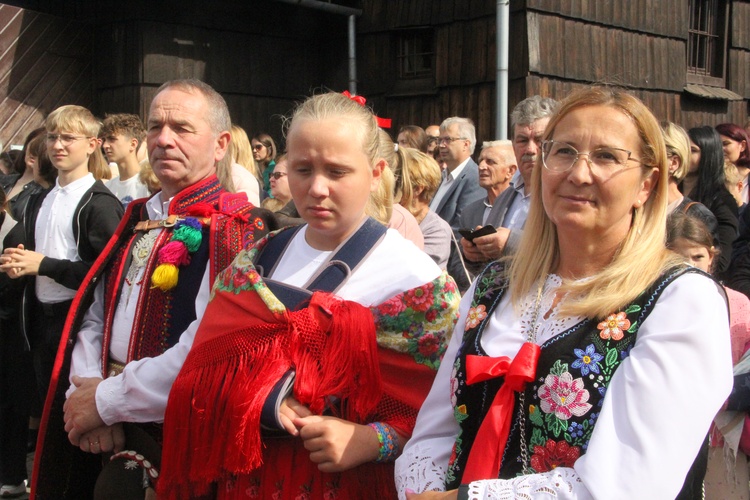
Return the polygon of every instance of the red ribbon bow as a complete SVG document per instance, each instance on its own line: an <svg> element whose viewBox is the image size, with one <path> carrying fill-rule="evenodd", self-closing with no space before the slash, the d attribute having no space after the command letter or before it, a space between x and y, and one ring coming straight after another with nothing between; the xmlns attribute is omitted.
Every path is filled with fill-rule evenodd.
<svg viewBox="0 0 750 500"><path fill-rule="evenodd" d="M345 90L342 94L346 97L356 102L364 107L366 102L366 100L363 96L350 94L348 90ZM375 118L379 127L382 128L390 128L392 120L390 119L381 118L376 115L375 114Z"/></svg>
<svg viewBox="0 0 750 500"><path fill-rule="evenodd" d="M491 406L477 433L469 455L465 471L462 478L462 484L467 484L473 481L487 479L497 479L499 472L502 455L508 439L510 427L514 412L514 393L524 390L526 383L534 380L540 351L539 346L533 343L525 342L513 360L505 356L496 358L484 356L467 355L466 360L467 383L472 384L481 382L505 375L505 381L496 394Z"/></svg>

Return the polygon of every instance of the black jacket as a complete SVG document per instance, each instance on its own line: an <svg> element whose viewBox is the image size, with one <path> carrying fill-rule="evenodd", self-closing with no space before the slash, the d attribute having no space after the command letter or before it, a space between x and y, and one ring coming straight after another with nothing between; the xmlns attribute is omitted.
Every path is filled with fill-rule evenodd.
<svg viewBox="0 0 750 500"><path fill-rule="evenodd" d="M46 257L41 261L38 274L47 277L68 288L77 290L93 263L102 251L115 231L124 212L121 201L98 180L94 184L83 196L75 210L73 220L73 233L76 241L77 253L81 260L75 262L68 260ZM35 229L38 214L44 199L51 190L45 190L30 200L24 221L25 241L25 249L35 250ZM37 300L35 293L35 277L30 277L26 284L22 312L22 330L28 341L33 341L28 330L28 319L32 302Z"/></svg>

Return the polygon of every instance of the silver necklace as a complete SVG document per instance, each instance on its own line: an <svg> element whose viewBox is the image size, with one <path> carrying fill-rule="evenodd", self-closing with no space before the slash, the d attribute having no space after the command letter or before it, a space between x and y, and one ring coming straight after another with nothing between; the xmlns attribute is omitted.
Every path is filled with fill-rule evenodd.
<svg viewBox="0 0 750 500"><path fill-rule="evenodd" d="M520 451L522 462L522 474L527 475L533 473L529 467L528 452L525 431L525 397L526 387L519 393L519 405L517 416L519 421L520 443ZM547 277L539 285L538 291L534 308L532 323L529 329L526 342L533 343L535 342L537 330L539 325L538 320L542 296Z"/></svg>

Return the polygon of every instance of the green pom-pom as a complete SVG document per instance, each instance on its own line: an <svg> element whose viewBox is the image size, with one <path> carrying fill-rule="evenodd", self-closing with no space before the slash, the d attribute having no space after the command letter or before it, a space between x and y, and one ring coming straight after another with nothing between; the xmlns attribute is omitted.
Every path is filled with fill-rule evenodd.
<svg viewBox="0 0 750 500"><path fill-rule="evenodd" d="M177 285L178 279L178 268L172 264L159 264L154 271L151 279L153 287L166 291L173 289Z"/></svg>
<svg viewBox="0 0 750 500"><path fill-rule="evenodd" d="M202 241L202 231L186 225L179 227L173 231L172 240L175 241L180 241L184 243L190 253L192 253L198 250Z"/></svg>

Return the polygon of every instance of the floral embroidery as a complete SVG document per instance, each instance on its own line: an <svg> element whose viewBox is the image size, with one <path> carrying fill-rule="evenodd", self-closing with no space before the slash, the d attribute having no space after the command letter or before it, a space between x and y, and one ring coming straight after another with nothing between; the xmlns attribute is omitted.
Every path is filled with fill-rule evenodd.
<svg viewBox="0 0 750 500"><path fill-rule="evenodd" d="M586 376L591 372L598 374L600 373L599 363L604 359L604 356L596 352L594 344L591 344L586 347L585 351L580 349L575 348L574 352L578 359L574 361L571 365L572 368L580 368L582 376Z"/></svg>
<svg viewBox="0 0 750 500"><path fill-rule="evenodd" d="M544 446L533 446L533 455L531 455L530 464L537 473L550 471L558 467L572 467L577 459L580 457L581 451L578 447L569 445L566 441L555 441L548 439Z"/></svg>
<svg viewBox="0 0 750 500"><path fill-rule="evenodd" d="M538 389L538 394L541 400L540 405L543 412L548 413L554 413L557 418L564 420L568 420L572 415L581 416L588 412L592 405L588 404L589 393L584 387L583 379L579 378L574 380L572 376L568 371L560 375L550 374L546 377L544 385Z"/></svg>
<svg viewBox="0 0 750 500"><path fill-rule="evenodd" d="M371 309L377 328L377 342L381 346L411 355L415 361L431 368L437 369L455 324L460 297L451 278L444 273L434 281L395 296Z"/></svg>
<svg viewBox="0 0 750 500"><path fill-rule="evenodd" d="M427 311L432 305L434 301L434 293L433 295L434 286L431 282L426 285L407 291L405 295L405 302L406 306L411 308L416 311L423 312Z"/></svg>
<svg viewBox="0 0 750 500"><path fill-rule="evenodd" d="M622 339L624 335L624 331L629 329L631 327L631 323L629 319L627 319L626 312L622 311L615 314L611 314L603 321L598 324L597 327L600 331L600 335L601 339L606 340L611 339L616 341Z"/></svg>
<svg viewBox="0 0 750 500"><path fill-rule="evenodd" d="M487 317L486 308L484 304L475 307L471 307L468 312L465 327L465 331L468 331L473 328L477 326Z"/></svg>

